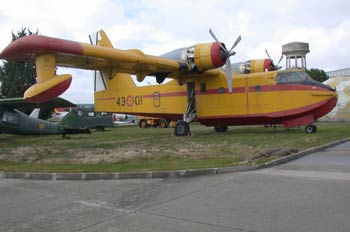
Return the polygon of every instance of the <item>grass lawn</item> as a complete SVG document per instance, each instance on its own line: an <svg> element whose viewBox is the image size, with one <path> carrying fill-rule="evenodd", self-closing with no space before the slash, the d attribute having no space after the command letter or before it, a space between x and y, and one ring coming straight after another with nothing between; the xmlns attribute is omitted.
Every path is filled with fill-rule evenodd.
<svg viewBox="0 0 350 232"><path fill-rule="evenodd" d="M44 136L25 136L0 134L0 171L64 172L113 172L184 169L255 164L274 159L281 156L324 144L341 139L350 137L350 123L343 122L331 123L317 123L318 131L313 134L306 134L302 128L296 128L288 130L282 127L277 127L276 132L271 128L265 128L261 126L230 127L226 133L217 133L211 128L195 124L191 124L192 137L176 137L172 136L173 129L150 128L142 129L135 126L121 126L102 132L95 131L91 134L71 135L69 139L62 139L60 135Z"/></svg>

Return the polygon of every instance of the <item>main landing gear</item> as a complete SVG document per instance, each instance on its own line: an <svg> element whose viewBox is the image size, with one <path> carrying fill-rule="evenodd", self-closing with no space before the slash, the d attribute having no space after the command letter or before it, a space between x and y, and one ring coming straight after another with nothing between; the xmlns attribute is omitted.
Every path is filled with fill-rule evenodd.
<svg viewBox="0 0 350 232"><path fill-rule="evenodd" d="M196 117L195 95L195 88L194 90L195 85L194 82L188 82L187 85L187 89L188 105L186 111L183 116L183 120L178 121L175 126L174 129L174 135L177 136L189 136L191 135L189 123Z"/></svg>
<svg viewBox="0 0 350 232"><path fill-rule="evenodd" d="M308 133L314 133L318 130L317 129L316 125L311 124L306 126L305 127L305 132Z"/></svg>
<svg viewBox="0 0 350 232"><path fill-rule="evenodd" d="M228 126L226 125L217 125L214 127L216 132L226 132L228 128Z"/></svg>

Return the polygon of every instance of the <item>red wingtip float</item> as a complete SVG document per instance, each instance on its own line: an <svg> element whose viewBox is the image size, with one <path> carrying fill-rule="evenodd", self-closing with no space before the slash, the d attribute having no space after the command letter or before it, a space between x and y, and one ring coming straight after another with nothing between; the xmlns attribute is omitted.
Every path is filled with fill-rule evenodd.
<svg viewBox="0 0 350 232"><path fill-rule="evenodd" d="M65 75L58 75L44 81L39 82L35 84L26 90L23 97L26 102L32 102L41 103L47 101L49 100L47 99L53 99L65 92L69 87L71 83L72 79L72 76L68 74L63 74Z"/></svg>

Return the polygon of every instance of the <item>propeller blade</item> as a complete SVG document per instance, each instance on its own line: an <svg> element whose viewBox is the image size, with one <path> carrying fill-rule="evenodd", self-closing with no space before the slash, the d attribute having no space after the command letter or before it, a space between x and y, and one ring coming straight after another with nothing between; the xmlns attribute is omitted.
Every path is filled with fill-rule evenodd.
<svg viewBox="0 0 350 232"><path fill-rule="evenodd" d="M237 45L241 40L241 35L239 35L234 43L229 51L232 51Z"/></svg>
<svg viewBox="0 0 350 232"><path fill-rule="evenodd" d="M276 66L278 66L282 60L284 55L282 54Z"/></svg>
<svg viewBox="0 0 350 232"><path fill-rule="evenodd" d="M209 29L209 32L212 37L213 37L216 42L220 42L215 35L211 29Z"/></svg>
<svg viewBox="0 0 350 232"><path fill-rule="evenodd" d="M265 51L265 52L269 59L272 60L266 48Z"/></svg>
<svg viewBox="0 0 350 232"><path fill-rule="evenodd" d="M230 93L232 93L232 70L231 63L229 58L227 58L226 63L226 76L228 87L229 94Z"/></svg>
<svg viewBox="0 0 350 232"><path fill-rule="evenodd" d="M221 48L227 53L227 50L217 38L211 29L209 29L209 32L211 36L212 36L215 41L219 43Z"/></svg>

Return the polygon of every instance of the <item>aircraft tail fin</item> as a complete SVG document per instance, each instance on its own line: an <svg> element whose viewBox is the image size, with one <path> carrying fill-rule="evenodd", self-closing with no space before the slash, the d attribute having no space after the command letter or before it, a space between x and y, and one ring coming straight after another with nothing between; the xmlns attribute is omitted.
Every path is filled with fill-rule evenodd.
<svg viewBox="0 0 350 232"><path fill-rule="evenodd" d="M110 78L114 77L114 75L118 72L114 69L107 69L105 70L98 70L94 71L93 75L94 79L94 90L95 92L104 91L107 89L107 79ZM89 39L91 44L97 46L112 48L113 48L113 46L111 42L105 32L101 29L97 33L91 34L89 35Z"/></svg>
<svg viewBox="0 0 350 232"><path fill-rule="evenodd" d="M106 33L101 29L97 33L91 34L89 35L90 43L93 45L101 46L104 47L113 48L113 46Z"/></svg>
<svg viewBox="0 0 350 232"><path fill-rule="evenodd" d="M39 118L40 110L40 108L35 108L31 113L29 116L32 118Z"/></svg>

